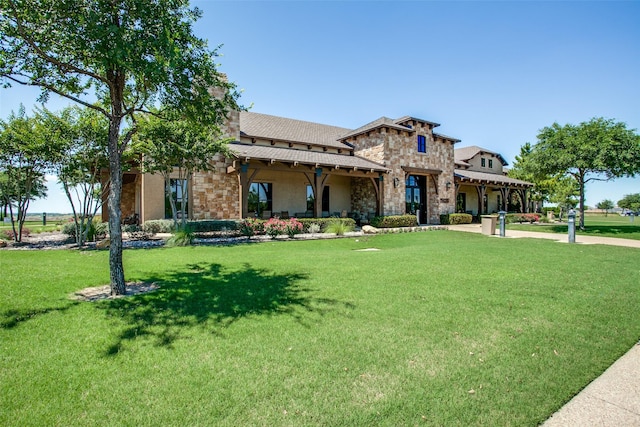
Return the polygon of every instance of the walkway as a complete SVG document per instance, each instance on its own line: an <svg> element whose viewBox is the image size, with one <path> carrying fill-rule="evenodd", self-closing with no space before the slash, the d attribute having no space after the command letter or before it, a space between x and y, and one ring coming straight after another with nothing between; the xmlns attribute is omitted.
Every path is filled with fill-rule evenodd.
<svg viewBox="0 0 640 427"><path fill-rule="evenodd" d="M640 343L634 346L599 377L591 383L543 424L542 427L589 427L593 426L616 427L640 427ZM576 234L576 244L600 244L640 248L640 241L626 239L580 235ZM536 238L549 239L561 242L568 243L568 234L559 234L511 230L507 228L505 238ZM458 231L481 233L481 225L476 224L448 225L449 230ZM499 234L493 237L500 238Z"/></svg>
<svg viewBox="0 0 640 427"><path fill-rule="evenodd" d="M576 233L576 243L583 244L599 244L640 248L640 240L636 240L596 236L583 235ZM507 226L505 233L507 238L534 238L555 240L559 242L568 243L568 234L538 232L511 230ZM459 225L451 225L447 226L449 230L481 233L481 224L461 224ZM497 230L495 237L500 237Z"/></svg>

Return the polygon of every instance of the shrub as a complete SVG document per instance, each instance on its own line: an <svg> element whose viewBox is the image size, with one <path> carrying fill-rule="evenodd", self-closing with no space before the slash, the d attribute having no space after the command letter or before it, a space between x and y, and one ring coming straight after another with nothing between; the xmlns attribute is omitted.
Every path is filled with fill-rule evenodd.
<svg viewBox="0 0 640 427"><path fill-rule="evenodd" d="M239 222L235 220L204 220L200 221L188 221L187 224L190 229L194 232L198 233L207 232L218 232L235 231L239 229Z"/></svg>
<svg viewBox="0 0 640 427"><path fill-rule="evenodd" d="M320 225L316 223L311 223L313 224L309 224L308 229L308 233L313 233L311 234L319 233L320 231Z"/></svg>
<svg viewBox="0 0 640 427"><path fill-rule="evenodd" d="M188 246L192 245L195 238L194 233L188 226L184 228L176 231L172 237L167 240L166 246L171 247L184 246Z"/></svg>
<svg viewBox="0 0 640 427"><path fill-rule="evenodd" d="M95 227L94 230L94 236L92 236L96 239L104 239L109 233L109 226L108 222L94 222Z"/></svg>
<svg viewBox="0 0 640 427"><path fill-rule="evenodd" d="M151 234L164 233L170 233L174 231L174 224L173 220L167 219L162 220L149 220L144 222L142 226L143 231Z"/></svg>
<svg viewBox="0 0 640 427"><path fill-rule="evenodd" d="M387 228L410 227L416 226L418 225L416 216L408 214L406 215L379 216L377 216L371 219L371 225L377 228Z"/></svg>
<svg viewBox="0 0 640 427"><path fill-rule="evenodd" d="M242 235L249 237L255 235L264 233L264 221L259 219L253 218L247 218L240 221L239 226L239 230Z"/></svg>
<svg viewBox="0 0 640 427"><path fill-rule="evenodd" d="M449 214L449 224L455 225L456 224L468 224L472 223L473 218L471 214L461 213L451 213L453 214Z"/></svg>
<svg viewBox="0 0 640 427"><path fill-rule="evenodd" d="M351 231L353 228L349 226L347 222L341 221L336 221L335 218L333 222L332 220L328 225L326 229L327 234L328 233L334 233L337 235L343 235L347 232Z"/></svg>
<svg viewBox="0 0 640 427"><path fill-rule="evenodd" d="M7 229L9 230L4 230L3 234L5 235L7 239L11 240L15 240L15 236L13 230L11 229ZM22 230L22 237L29 237L31 233L29 229L25 227Z"/></svg>
<svg viewBox="0 0 640 427"><path fill-rule="evenodd" d="M298 234L302 233L303 229L303 225L295 218L289 218L291 219L285 221L285 231L289 238L293 238L296 234Z"/></svg>
<svg viewBox="0 0 640 427"><path fill-rule="evenodd" d="M286 233L286 226L285 221L275 217L269 219L264 225L264 230L265 234L269 235L274 239L279 235Z"/></svg>
<svg viewBox="0 0 640 427"><path fill-rule="evenodd" d="M440 217L440 224L443 225L449 225L449 214L441 214Z"/></svg>
<svg viewBox="0 0 640 427"><path fill-rule="evenodd" d="M527 214L519 213L506 214L506 223L522 223L526 222L533 223L539 221L541 215L533 213L525 213Z"/></svg>
<svg viewBox="0 0 640 427"><path fill-rule="evenodd" d="M343 222L351 229L355 228L356 223L353 218L299 218L297 219L303 226L304 232L308 233L312 231L310 231L310 227L313 223L319 227L319 232L326 232L327 227L333 222Z"/></svg>

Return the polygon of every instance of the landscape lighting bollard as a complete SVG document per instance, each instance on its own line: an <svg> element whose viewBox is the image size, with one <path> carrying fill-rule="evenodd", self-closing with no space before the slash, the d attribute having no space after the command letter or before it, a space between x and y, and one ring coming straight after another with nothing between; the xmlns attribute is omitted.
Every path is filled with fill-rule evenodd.
<svg viewBox="0 0 640 427"><path fill-rule="evenodd" d="M575 243L575 224L576 212L572 209L571 209L568 214L568 239L569 243Z"/></svg>
<svg viewBox="0 0 640 427"><path fill-rule="evenodd" d="M504 211L499 211L500 231L500 237L505 237L506 233L505 227L506 223L506 212Z"/></svg>
<svg viewBox="0 0 640 427"><path fill-rule="evenodd" d="M47 213L43 212L42 217L43 226L46 226L46 214Z"/></svg>

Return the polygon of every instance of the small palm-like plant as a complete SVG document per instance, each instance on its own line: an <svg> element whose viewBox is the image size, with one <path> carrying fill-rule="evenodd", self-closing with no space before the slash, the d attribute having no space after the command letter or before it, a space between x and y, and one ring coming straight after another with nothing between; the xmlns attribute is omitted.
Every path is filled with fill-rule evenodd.
<svg viewBox="0 0 640 427"><path fill-rule="evenodd" d="M327 234L328 233L334 233L337 235L343 235L347 232L353 231L349 225L342 221L338 220L329 223L326 229Z"/></svg>
<svg viewBox="0 0 640 427"><path fill-rule="evenodd" d="M184 246L188 246L192 245L195 238L194 232L188 227L183 227L175 232L172 237L167 240L166 246L171 247Z"/></svg>

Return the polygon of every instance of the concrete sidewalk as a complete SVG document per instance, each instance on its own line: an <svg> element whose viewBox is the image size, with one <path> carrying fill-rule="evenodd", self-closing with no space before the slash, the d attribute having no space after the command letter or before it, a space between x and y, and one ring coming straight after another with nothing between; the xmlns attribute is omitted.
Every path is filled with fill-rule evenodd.
<svg viewBox="0 0 640 427"><path fill-rule="evenodd" d="M634 346L599 377L591 383L543 424L543 427L593 427L597 426L612 427L640 427L640 343ZM591 236L576 235L576 244L600 244L640 248L640 241L627 239ZM550 233L510 230L506 228L505 238L534 238L549 239L568 244L568 235ZM449 225L448 230L481 233L481 225L476 224ZM501 238L498 234L492 237Z"/></svg>
<svg viewBox="0 0 640 427"><path fill-rule="evenodd" d="M596 236L581 235L576 233L575 239L577 244L600 244L618 246L640 248L640 240L636 240ZM568 243L568 234L510 230L507 225L505 232L505 238L530 238L547 239L565 243ZM462 224L458 225L448 225L447 228L453 231L459 231L481 233L482 229L481 224ZM493 237L500 237L498 230Z"/></svg>

